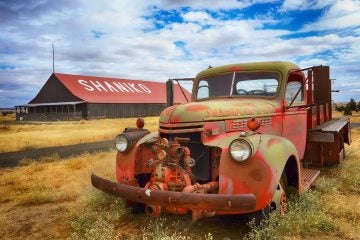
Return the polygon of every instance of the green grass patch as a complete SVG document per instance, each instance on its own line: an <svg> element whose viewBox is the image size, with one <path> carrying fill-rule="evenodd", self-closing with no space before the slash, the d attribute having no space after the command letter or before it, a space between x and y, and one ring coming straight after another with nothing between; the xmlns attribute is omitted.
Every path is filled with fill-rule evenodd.
<svg viewBox="0 0 360 240"><path fill-rule="evenodd" d="M159 218L155 219L151 219L143 230L143 240L187 240L191 239L189 235L189 229L185 227L185 228L180 227L182 224L178 221L171 221L169 222L167 218Z"/></svg>
<svg viewBox="0 0 360 240"><path fill-rule="evenodd" d="M116 231L117 224L127 213L124 203L121 199L96 190L90 192L90 197L87 204L87 207L83 213L75 216L71 223L72 232L69 238L70 240L87 239L91 240L94 239L120 239L122 235Z"/></svg>
<svg viewBox="0 0 360 240"><path fill-rule="evenodd" d="M349 151L347 158L340 167L339 181L341 182L341 191L346 191L358 194L360 194L360 155L359 153L352 150L353 151Z"/></svg>
<svg viewBox="0 0 360 240"><path fill-rule="evenodd" d="M251 231L243 238L249 240L258 239L281 239L285 236L289 238L308 237L326 233L330 233L335 235L339 232L336 223L322 207L320 195L320 192L314 191L309 191L293 198L289 201L287 214L282 216L277 213L271 214L270 219L262 222L260 226L255 226L254 222L250 223Z"/></svg>

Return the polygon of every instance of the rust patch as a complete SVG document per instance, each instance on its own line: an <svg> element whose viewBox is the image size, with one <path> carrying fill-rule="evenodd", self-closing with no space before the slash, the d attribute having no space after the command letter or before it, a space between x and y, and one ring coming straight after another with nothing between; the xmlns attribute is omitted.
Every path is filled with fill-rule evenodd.
<svg viewBox="0 0 360 240"><path fill-rule="evenodd" d="M267 148L269 148L276 144L279 144L280 142L280 140L275 138L271 139L270 139L267 144Z"/></svg>
<svg viewBox="0 0 360 240"><path fill-rule="evenodd" d="M181 119L181 117L179 116L175 117L171 117L170 119L170 123L178 123L182 122Z"/></svg>
<svg viewBox="0 0 360 240"><path fill-rule="evenodd" d="M239 71L243 70L242 67L238 66L232 66L231 68L230 66L228 70L231 71Z"/></svg>
<svg viewBox="0 0 360 240"><path fill-rule="evenodd" d="M187 106L186 107L186 111L193 112L195 112L207 110L210 108L208 106L201 104L191 104Z"/></svg>
<svg viewBox="0 0 360 240"><path fill-rule="evenodd" d="M249 176L255 180L255 181L259 181L259 182L263 180L263 176L261 170L259 169L256 169L252 170L250 173L249 171Z"/></svg>
<svg viewBox="0 0 360 240"><path fill-rule="evenodd" d="M169 107L162 111L161 115L163 115L169 117L173 111L176 107L177 106L172 106L170 107Z"/></svg>

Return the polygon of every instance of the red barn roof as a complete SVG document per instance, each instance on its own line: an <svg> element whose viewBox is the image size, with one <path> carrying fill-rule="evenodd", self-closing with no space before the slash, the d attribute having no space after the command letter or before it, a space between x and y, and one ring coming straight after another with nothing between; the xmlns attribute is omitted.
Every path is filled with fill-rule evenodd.
<svg viewBox="0 0 360 240"><path fill-rule="evenodd" d="M91 103L166 103L166 84L162 82L156 82L137 80L89 76L55 73L53 74L67 90L78 99ZM186 103L187 101L182 93L178 84L174 84L174 103ZM191 97L189 92L183 88L183 90L188 100L190 101ZM50 76L49 82L52 78Z"/></svg>

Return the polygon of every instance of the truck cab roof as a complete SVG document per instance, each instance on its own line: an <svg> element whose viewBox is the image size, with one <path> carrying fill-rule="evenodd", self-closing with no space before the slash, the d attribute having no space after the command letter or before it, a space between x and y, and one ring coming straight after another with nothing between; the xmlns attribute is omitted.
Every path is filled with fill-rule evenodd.
<svg viewBox="0 0 360 240"><path fill-rule="evenodd" d="M238 71L247 71L268 70L274 70L282 72L285 75L288 71L293 70L297 70L301 68L297 65L293 63L285 61L269 61L267 62L259 62L241 63L225 65L217 67L213 67L202 71L196 76L197 79L208 75L218 74L220 73Z"/></svg>

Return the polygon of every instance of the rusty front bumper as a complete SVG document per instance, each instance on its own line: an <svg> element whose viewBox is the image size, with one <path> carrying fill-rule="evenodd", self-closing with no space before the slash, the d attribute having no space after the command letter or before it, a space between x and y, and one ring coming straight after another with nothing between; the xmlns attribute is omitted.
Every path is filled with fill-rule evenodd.
<svg viewBox="0 0 360 240"><path fill-rule="evenodd" d="M229 211L239 211L250 212L255 210L256 202L256 197L252 194L212 194L190 193L176 192L170 191L152 190L128 185L111 181L92 174L91 179L92 185L96 188L102 191L134 202L157 205L177 207L200 210Z"/></svg>

